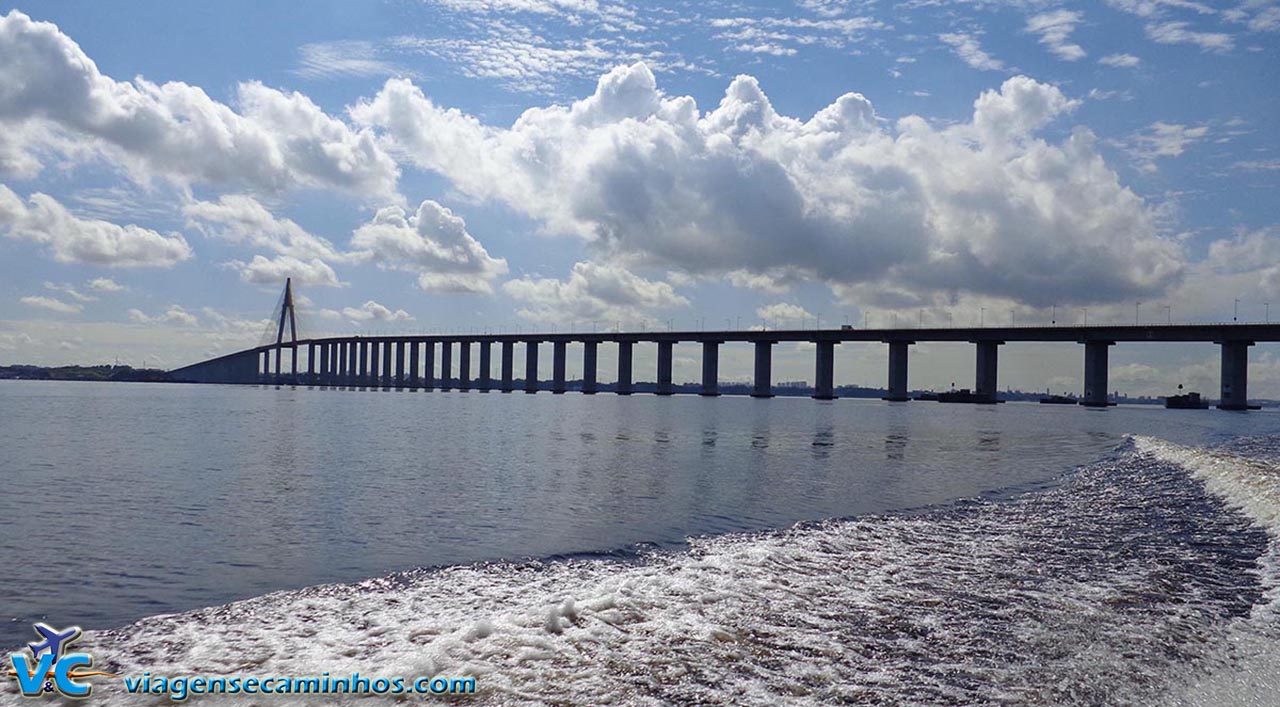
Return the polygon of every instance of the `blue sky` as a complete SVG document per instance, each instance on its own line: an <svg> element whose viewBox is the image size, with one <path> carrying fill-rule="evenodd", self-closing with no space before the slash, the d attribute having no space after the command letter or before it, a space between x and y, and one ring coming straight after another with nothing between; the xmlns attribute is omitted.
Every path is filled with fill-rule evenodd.
<svg viewBox="0 0 1280 707"><path fill-rule="evenodd" d="M1263 318L1270 300L1280 301L1280 217L1277 213L1280 4L1270 1L949 2L629 3L586 0L402 0L362 3L221 2L200 6L159 2L0 4L0 362L179 364L256 343L284 275L298 280L307 332L472 330L751 325L1016 321L1128 321L1151 320L1213 321ZM1217 386L1215 350L1209 347L1117 348L1112 377L1122 391L1162 393L1182 382L1211 391ZM1011 347L1002 362L1002 383L1025 388L1078 388L1081 352L1061 347ZM912 385L971 384L972 352L965 347L918 347ZM842 348L838 382L881 383L884 353L874 346ZM1253 392L1280 397L1280 357L1266 345L1253 354ZM779 351L779 378L811 378L810 351ZM696 349L681 346L676 377L696 378ZM747 353L729 350L725 377L747 376Z"/></svg>

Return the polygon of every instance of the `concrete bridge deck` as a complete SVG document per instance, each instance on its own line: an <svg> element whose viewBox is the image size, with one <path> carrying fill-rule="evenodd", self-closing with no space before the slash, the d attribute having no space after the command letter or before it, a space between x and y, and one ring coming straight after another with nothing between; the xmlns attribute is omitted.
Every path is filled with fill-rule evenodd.
<svg viewBox="0 0 1280 707"><path fill-rule="evenodd" d="M888 400L908 400L908 346L918 342L966 342L976 345L974 398L985 403L996 401L999 346L1011 342L1073 342L1085 346L1083 406L1111 405L1107 396L1108 350L1117 343L1154 342L1202 342L1220 345L1222 358L1221 409L1246 410L1248 348L1258 342L1280 342L1280 324L1221 323L1213 324L977 327L861 329L856 328L765 330L433 334L327 337L275 342L171 371L174 379L192 382L239 383L287 382L313 385L496 390L507 392L514 390L514 344L525 344L524 391L537 392L539 343L551 343L553 359L552 393L564 393L567 344L583 344L583 393L597 393L597 356L599 344L618 346L617 394L632 393L632 347L640 342L658 345L657 394L672 394L672 347L679 342L701 344L703 349L702 395L718 395L719 346L728 342L755 345L754 397L772 396L772 344L787 342L815 343L815 399L834 399L834 345L847 342L874 342L889 345ZM496 382L491 377L493 344L501 348L501 375ZM474 376L471 361L472 345L478 345L479 367ZM440 378L435 377L437 350L440 363ZM455 347L457 351L456 376L453 361Z"/></svg>

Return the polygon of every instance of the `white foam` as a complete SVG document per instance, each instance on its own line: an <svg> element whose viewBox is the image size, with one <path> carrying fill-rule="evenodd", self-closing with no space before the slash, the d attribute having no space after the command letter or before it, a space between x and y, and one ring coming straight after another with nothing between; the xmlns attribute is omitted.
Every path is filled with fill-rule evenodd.
<svg viewBox="0 0 1280 707"><path fill-rule="evenodd" d="M312 676L321 674L477 676L480 693L472 703L629 705L689 702L749 705L859 703L925 704L1022 703L1151 703L1166 697L1186 665L1203 660L1222 629L1204 618L1230 611L1207 582L1247 582L1247 577L1202 577L1204 548L1161 545L1161 533L1141 523L1142 505L1181 502L1156 497L1165 487L1128 488L1104 470L1061 488L1016 501L908 516L870 517L763 533L696 539L682 552L648 554L633 561L593 560L460 567L269 595L221 607L147 619L119 631L89 633L85 643L109 669L132 675L250 674ZM1261 523L1275 521L1275 497L1229 459L1140 438L1136 452L1183 464ZM1218 669L1172 698L1197 704L1199 692L1249 705L1249 694L1234 684L1266 685L1247 671L1272 671L1275 665L1259 661L1240 674ZM305 700L217 697L210 704L394 704L390 698ZM135 704L140 701L105 683L94 697L97 704ZM1133 538L1145 554L1117 558L1114 553ZM1210 529L1248 527L1242 520L1207 519ZM1243 644L1261 635L1241 627L1229 633ZM1205 599L1188 602L1185 591L1204 591ZM1177 493L1200 493L1184 479ZM1275 653L1252 652L1249 659L1262 661Z"/></svg>
<svg viewBox="0 0 1280 707"><path fill-rule="evenodd" d="M1204 483L1207 489L1247 514L1274 536L1280 536L1280 468L1260 461L1225 452L1183 446L1151 437L1134 436L1134 443L1138 452L1152 455L1170 463L1184 467Z"/></svg>
<svg viewBox="0 0 1280 707"><path fill-rule="evenodd" d="M1217 667L1191 678L1176 697L1179 704L1219 707L1229 705L1271 707L1280 703L1280 543L1280 467L1227 452L1187 447L1148 437L1134 437L1137 450L1186 469L1203 482L1206 488L1249 516L1271 536L1270 548L1259 559L1259 572L1266 590L1265 599L1254 606L1249 616L1233 622L1225 632L1215 654L1209 661Z"/></svg>

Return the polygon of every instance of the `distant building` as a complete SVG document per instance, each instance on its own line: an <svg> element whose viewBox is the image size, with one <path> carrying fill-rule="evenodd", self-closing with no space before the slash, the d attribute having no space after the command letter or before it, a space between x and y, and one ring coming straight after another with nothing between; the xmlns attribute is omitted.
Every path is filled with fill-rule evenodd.
<svg viewBox="0 0 1280 707"><path fill-rule="evenodd" d="M807 388L811 385L805 380L796 380L792 381L782 381L777 383L775 387L786 388Z"/></svg>

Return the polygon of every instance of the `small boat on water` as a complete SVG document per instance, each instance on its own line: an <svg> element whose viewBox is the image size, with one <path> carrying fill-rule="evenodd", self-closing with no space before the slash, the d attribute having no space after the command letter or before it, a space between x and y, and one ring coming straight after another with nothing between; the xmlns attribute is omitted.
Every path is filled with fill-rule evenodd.
<svg viewBox="0 0 1280 707"><path fill-rule="evenodd" d="M1184 394L1180 393L1172 396L1165 397L1165 408L1170 409L1208 409L1209 403L1203 400L1198 392L1191 392ZM1184 386L1178 385L1180 392Z"/></svg>
<svg viewBox="0 0 1280 707"><path fill-rule="evenodd" d="M938 402L945 403L968 403L991 404L1003 402L993 397L989 397L981 395L966 388L962 389L954 390L938 393L936 398Z"/></svg>

